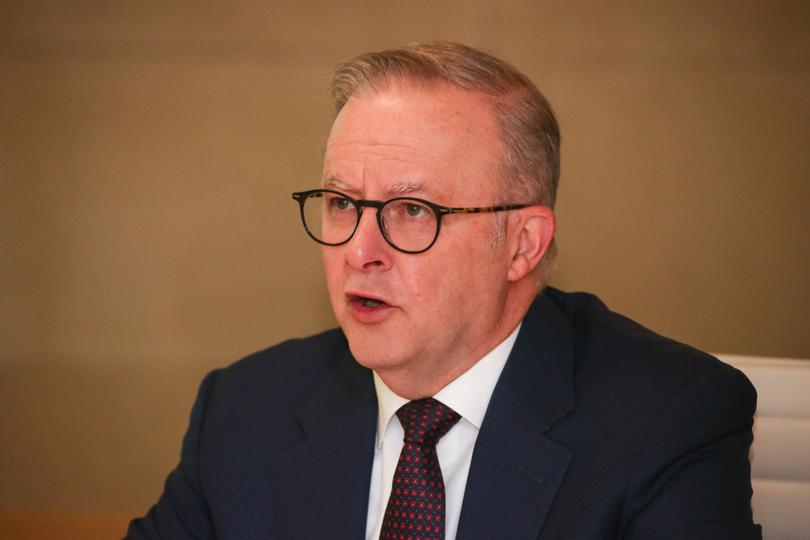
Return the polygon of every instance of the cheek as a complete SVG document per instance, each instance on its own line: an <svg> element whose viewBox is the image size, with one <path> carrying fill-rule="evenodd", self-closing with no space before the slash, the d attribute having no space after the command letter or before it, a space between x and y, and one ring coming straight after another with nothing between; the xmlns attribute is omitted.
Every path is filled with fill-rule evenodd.
<svg viewBox="0 0 810 540"><path fill-rule="evenodd" d="M398 275L397 282L401 284L406 290L408 298L417 305L424 305L432 296L431 292L437 285L432 275L426 267L415 260L408 264L401 263L395 266L395 271Z"/></svg>
<svg viewBox="0 0 810 540"><path fill-rule="evenodd" d="M428 312L424 315L429 319L444 318L452 315L456 310L459 304L464 301L466 285L463 281L470 266L456 263L448 264L439 256L436 264L426 265L415 265L407 270L408 279L409 295L413 302Z"/></svg>

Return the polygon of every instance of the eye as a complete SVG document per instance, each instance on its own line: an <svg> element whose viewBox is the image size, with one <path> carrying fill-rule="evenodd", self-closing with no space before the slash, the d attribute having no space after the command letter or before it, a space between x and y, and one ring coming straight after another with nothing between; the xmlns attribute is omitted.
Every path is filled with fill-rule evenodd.
<svg viewBox="0 0 810 540"><path fill-rule="evenodd" d="M424 217L428 211L427 208L422 205L414 203L405 203L404 208L405 212L408 217L417 218Z"/></svg>
<svg viewBox="0 0 810 540"><path fill-rule="evenodd" d="M333 209L343 211L353 209L354 205L352 200L348 198L344 197L335 196L330 198L329 202L329 206Z"/></svg>

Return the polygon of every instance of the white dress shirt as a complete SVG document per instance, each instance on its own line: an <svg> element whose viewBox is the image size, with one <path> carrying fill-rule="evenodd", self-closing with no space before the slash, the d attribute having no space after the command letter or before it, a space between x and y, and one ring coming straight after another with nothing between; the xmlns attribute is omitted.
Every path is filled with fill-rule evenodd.
<svg viewBox="0 0 810 540"><path fill-rule="evenodd" d="M495 386L517 337L520 325L507 338L464 373L433 396L462 416L458 423L438 441L436 448L445 487L445 539L451 540L455 539L474 446L487 408ZM403 445L404 431L395 413L403 405L409 401L390 390L375 372L374 381L378 402L378 425L370 488L366 532L366 540L378 540L385 511L392 486L393 477Z"/></svg>

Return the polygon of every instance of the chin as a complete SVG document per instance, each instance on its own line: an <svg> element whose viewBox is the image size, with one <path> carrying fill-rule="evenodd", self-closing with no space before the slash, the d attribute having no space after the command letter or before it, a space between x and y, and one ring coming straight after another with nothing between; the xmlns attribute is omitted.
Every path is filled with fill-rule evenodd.
<svg viewBox="0 0 810 540"><path fill-rule="evenodd" d="M393 368L403 363L403 355L398 353L396 345L391 340L384 336L381 332L374 336L369 336L367 332L362 332L363 335L358 335L358 332L344 331L347 337L352 355L357 362L364 367L377 371Z"/></svg>

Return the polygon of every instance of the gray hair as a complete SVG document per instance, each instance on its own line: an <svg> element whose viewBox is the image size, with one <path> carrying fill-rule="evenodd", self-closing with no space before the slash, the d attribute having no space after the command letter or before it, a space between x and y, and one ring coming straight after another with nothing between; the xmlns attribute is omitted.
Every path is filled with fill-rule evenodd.
<svg viewBox="0 0 810 540"><path fill-rule="evenodd" d="M501 186L502 196L517 200L504 202L533 202L554 208L560 173L560 133L559 126L548 101L528 78L508 63L479 50L462 44L446 42L416 43L400 48L363 54L337 66L331 79L331 93L335 108L338 113L354 93L363 90L380 91L393 84L414 84L429 87L448 83L457 87L486 94L493 99L496 120L499 125L504 149ZM540 265L541 279L545 279L551 272L556 253L556 248L553 241Z"/></svg>

